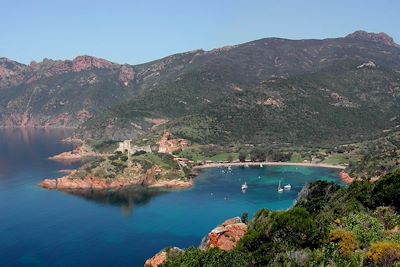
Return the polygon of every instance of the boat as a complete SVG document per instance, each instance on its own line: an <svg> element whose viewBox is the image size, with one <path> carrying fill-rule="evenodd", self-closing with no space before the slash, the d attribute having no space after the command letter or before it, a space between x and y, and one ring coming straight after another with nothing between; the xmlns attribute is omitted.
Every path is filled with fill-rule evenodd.
<svg viewBox="0 0 400 267"><path fill-rule="evenodd" d="M230 172L232 169L232 168L229 164L228 169Z"/></svg>
<svg viewBox="0 0 400 267"><path fill-rule="evenodd" d="M249 168L249 164L245 164L246 169L248 166Z"/></svg>
<svg viewBox="0 0 400 267"><path fill-rule="evenodd" d="M246 183L242 184L241 188L242 190L246 190L248 187L247 183L245 182Z"/></svg>
<svg viewBox="0 0 400 267"><path fill-rule="evenodd" d="M292 185L288 184L284 186L284 190L289 190L287 191L291 190L291 186Z"/></svg>
<svg viewBox="0 0 400 267"><path fill-rule="evenodd" d="M284 192L283 191L283 188L281 188L281 184L279 180L278 190L276 190L280 193Z"/></svg>
<svg viewBox="0 0 400 267"><path fill-rule="evenodd" d="M260 164L260 167L263 168L263 164Z"/></svg>

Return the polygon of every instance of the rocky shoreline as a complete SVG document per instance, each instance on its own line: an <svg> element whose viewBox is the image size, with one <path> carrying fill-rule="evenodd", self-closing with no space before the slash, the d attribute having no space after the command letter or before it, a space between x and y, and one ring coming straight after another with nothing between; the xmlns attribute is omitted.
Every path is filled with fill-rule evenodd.
<svg viewBox="0 0 400 267"><path fill-rule="evenodd" d="M348 173L343 170L339 173L339 176L342 181L343 182L348 185L352 183L354 180Z"/></svg>
<svg viewBox="0 0 400 267"><path fill-rule="evenodd" d="M156 180L152 177L148 176L137 179L133 178L120 179L116 179L113 181L107 181L94 176L87 176L82 179L78 178L71 178L77 173L77 169L68 175L60 178L54 179L46 179L41 182L39 186L46 189L51 189L63 191L64 190L88 190L86 189L97 190L120 189L132 186L142 186L150 188L180 189L184 189L189 188L193 186L193 180L191 179L185 181L177 179L167 180Z"/></svg>
<svg viewBox="0 0 400 267"><path fill-rule="evenodd" d="M75 162L80 161L86 158L93 158L97 157L110 156L107 154L102 154L91 151L86 145L80 145L71 151L63 152L57 155L55 155L48 158L51 160L62 162Z"/></svg>

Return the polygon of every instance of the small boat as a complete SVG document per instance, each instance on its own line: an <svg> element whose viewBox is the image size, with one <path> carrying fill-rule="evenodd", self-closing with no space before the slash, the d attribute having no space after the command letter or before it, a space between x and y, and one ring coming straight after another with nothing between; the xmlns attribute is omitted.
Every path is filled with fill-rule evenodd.
<svg viewBox="0 0 400 267"><path fill-rule="evenodd" d="M245 164L246 169L248 166L249 168L249 164Z"/></svg>
<svg viewBox="0 0 400 267"><path fill-rule="evenodd" d="M229 164L228 169L230 172L232 169L232 168Z"/></svg>
<svg viewBox="0 0 400 267"><path fill-rule="evenodd" d="M284 190L289 190L287 191L291 190L291 186L292 185L288 184L284 186Z"/></svg>
<svg viewBox="0 0 400 267"><path fill-rule="evenodd" d="M263 164L260 164L260 167L263 168Z"/></svg>
<svg viewBox="0 0 400 267"><path fill-rule="evenodd" d="M247 183L245 182L246 183L242 184L241 188L242 190L246 190L248 187Z"/></svg>
<svg viewBox="0 0 400 267"><path fill-rule="evenodd" d="M279 180L278 190L276 190L280 193L284 192L283 191L283 188L281 188L281 185Z"/></svg>

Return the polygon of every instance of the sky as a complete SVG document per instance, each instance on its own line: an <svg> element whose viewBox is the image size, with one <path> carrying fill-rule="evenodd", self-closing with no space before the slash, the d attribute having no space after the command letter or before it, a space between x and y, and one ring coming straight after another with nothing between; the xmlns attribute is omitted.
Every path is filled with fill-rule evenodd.
<svg viewBox="0 0 400 267"><path fill-rule="evenodd" d="M111 0L0 0L0 57L6 57L28 65L33 60L40 62L43 58L58 59L71 59L79 55L91 55L119 63L139 64L177 53L200 49L209 50L227 45L233 45L268 37L279 37L293 39L325 38L340 37L360 29L372 32L386 32L400 44L400 1L394 0L237 0Z"/></svg>

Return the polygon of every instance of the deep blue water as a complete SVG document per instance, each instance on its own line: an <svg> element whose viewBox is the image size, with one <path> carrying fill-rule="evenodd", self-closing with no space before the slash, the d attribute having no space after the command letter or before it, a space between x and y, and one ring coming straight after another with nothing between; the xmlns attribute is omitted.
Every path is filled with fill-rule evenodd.
<svg viewBox="0 0 400 267"><path fill-rule="evenodd" d="M204 171L196 180L195 187L187 191L169 192L134 189L117 192L83 192L79 194L71 194L41 189L36 185L44 178L61 177L57 170L78 167L73 165L67 166L47 160L49 156L68 150L71 146L60 143L61 139L69 134L69 131L51 130L36 130L0 129L0 266L143 266L144 261L163 248L169 246L187 247L198 246L203 236L226 219L247 212L252 216L258 210L265 207L274 210L287 209L292 205L303 185L314 180L321 179L338 182L338 171L329 169L296 167L233 168L231 173L222 173L222 169L212 169ZM292 183L292 190L279 194L277 188L279 179L283 184ZM247 192L242 194L240 187L245 180L249 186Z"/></svg>

